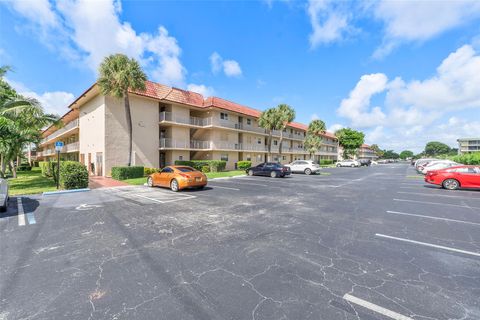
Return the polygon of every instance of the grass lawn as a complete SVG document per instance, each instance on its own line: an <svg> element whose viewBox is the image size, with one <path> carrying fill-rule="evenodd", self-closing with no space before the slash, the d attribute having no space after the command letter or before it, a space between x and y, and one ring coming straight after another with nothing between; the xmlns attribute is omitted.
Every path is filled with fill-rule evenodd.
<svg viewBox="0 0 480 320"><path fill-rule="evenodd" d="M206 173L206 174L209 179L216 178L225 177L229 177L242 175L246 175L245 171L243 170L235 170L233 171L216 172L212 172Z"/></svg>
<svg viewBox="0 0 480 320"><path fill-rule="evenodd" d="M52 178L47 178L42 176L40 168L32 168L32 171L25 171L17 172L17 178L8 178L9 188L9 194L13 196L17 195L36 194L48 191L56 191L56 186Z"/></svg>
<svg viewBox="0 0 480 320"><path fill-rule="evenodd" d="M146 183L147 178L145 177L142 177L138 178L134 178L123 180L120 181L127 183L131 185L144 185L142 184Z"/></svg>

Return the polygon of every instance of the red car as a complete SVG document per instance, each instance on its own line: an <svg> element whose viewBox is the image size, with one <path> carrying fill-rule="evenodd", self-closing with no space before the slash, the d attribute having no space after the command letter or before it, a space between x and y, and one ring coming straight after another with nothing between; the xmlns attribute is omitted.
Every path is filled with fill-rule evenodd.
<svg viewBox="0 0 480 320"><path fill-rule="evenodd" d="M442 186L443 188L451 190L455 190L459 188L480 188L480 166L462 165L464 166L457 166L439 170L430 171L426 174L425 178L425 182Z"/></svg>

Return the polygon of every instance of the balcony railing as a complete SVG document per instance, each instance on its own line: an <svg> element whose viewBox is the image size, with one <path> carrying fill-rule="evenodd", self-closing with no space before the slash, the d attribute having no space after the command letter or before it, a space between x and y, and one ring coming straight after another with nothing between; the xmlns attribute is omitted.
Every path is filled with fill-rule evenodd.
<svg viewBox="0 0 480 320"><path fill-rule="evenodd" d="M57 130L43 139L42 138L41 143L44 143L51 140L56 138L61 135L70 130L78 127L79 125L79 119L74 119L76 120L71 121L61 128Z"/></svg>
<svg viewBox="0 0 480 320"><path fill-rule="evenodd" d="M165 149L211 149L211 142L209 141L202 141L196 140L184 141L176 140L169 138L161 138L160 141L160 148Z"/></svg>
<svg viewBox="0 0 480 320"><path fill-rule="evenodd" d="M223 127L235 129L249 131L265 134L266 133L265 129L262 128L249 125L246 125L242 123L238 123L231 121L225 120L221 120L217 123L214 124L221 127Z"/></svg>
<svg viewBox="0 0 480 320"><path fill-rule="evenodd" d="M160 122L164 122L165 121L183 124L198 126L207 126L212 124L212 118L210 117L205 118L195 117L192 116L188 117L181 116L174 114L171 112L160 112L160 119L159 117Z"/></svg>
<svg viewBox="0 0 480 320"><path fill-rule="evenodd" d="M64 147L62 148L62 152L74 152L79 150L79 141L71 143L64 145Z"/></svg>

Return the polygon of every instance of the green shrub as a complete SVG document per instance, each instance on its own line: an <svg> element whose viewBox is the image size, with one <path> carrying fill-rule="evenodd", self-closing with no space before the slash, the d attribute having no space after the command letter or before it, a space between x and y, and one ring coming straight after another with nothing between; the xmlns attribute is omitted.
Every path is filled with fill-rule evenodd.
<svg viewBox="0 0 480 320"><path fill-rule="evenodd" d="M123 166L119 167L112 167L111 171L111 175L113 179L120 180L122 180L134 178L139 178L144 176L144 167L142 166Z"/></svg>
<svg viewBox="0 0 480 320"><path fill-rule="evenodd" d="M205 173L209 173L210 171L210 167L208 166L203 166L201 169L202 172Z"/></svg>
<svg viewBox="0 0 480 320"><path fill-rule="evenodd" d="M472 153L454 156L453 159L456 162L461 163L467 165L480 165L480 152L474 152Z"/></svg>
<svg viewBox="0 0 480 320"><path fill-rule="evenodd" d="M225 169L226 165L226 161L218 160L191 160L187 161L183 160L176 160L174 165L178 165L189 166L194 168L197 170L202 171L203 166L208 166L210 170L210 172L217 172L222 171Z"/></svg>
<svg viewBox="0 0 480 320"><path fill-rule="evenodd" d="M251 167L252 162L250 161L238 161L237 164L237 169L244 170L245 170Z"/></svg>
<svg viewBox="0 0 480 320"><path fill-rule="evenodd" d="M32 169L32 167L30 165L26 164L21 164L18 168L17 166L17 171L31 171Z"/></svg>
<svg viewBox="0 0 480 320"><path fill-rule="evenodd" d="M334 163L334 161L329 159L323 159L321 160L320 161L320 165L330 165Z"/></svg>
<svg viewBox="0 0 480 320"><path fill-rule="evenodd" d="M60 184L63 188L68 189L73 189L88 188L88 172L86 166L79 162L73 161L61 161L60 164Z"/></svg>
<svg viewBox="0 0 480 320"><path fill-rule="evenodd" d="M47 177L52 177L51 167L50 166L50 162L44 161L40 161L39 164L39 168L40 166L42 176Z"/></svg>
<svg viewBox="0 0 480 320"><path fill-rule="evenodd" d="M156 168L152 168L146 167L144 169L144 176L148 176L149 175L160 171L160 170Z"/></svg>

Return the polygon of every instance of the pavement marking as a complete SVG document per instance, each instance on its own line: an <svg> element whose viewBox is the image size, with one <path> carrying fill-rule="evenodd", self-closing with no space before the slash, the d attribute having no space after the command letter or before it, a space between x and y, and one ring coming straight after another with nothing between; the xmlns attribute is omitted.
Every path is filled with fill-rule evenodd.
<svg viewBox="0 0 480 320"><path fill-rule="evenodd" d="M480 200L480 198L469 197L463 196L458 196L439 194L425 193L413 192L409 192L399 191L396 193L403 194L412 194L416 195L433 196L441 197L458 198L463 198L473 200Z"/></svg>
<svg viewBox="0 0 480 320"><path fill-rule="evenodd" d="M28 222L30 225L35 224L36 224L36 222L33 212L30 212L26 214Z"/></svg>
<svg viewBox="0 0 480 320"><path fill-rule="evenodd" d="M380 234L376 233L375 236L383 238L389 239L406 242L434 248L441 249L454 252L480 257L480 253L463 250L449 247L423 242L402 238Z"/></svg>
<svg viewBox="0 0 480 320"><path fill-rule="evenodd" d="M195 196L187 195L180 197L176 199L166 200L160 200L142 195L138 194L132 194L130 195L134 196L150 200L155 202L162 203L162 204L165 203L173 202L182 200L195 198Z"/></svg>
<svg viewBox="0 0 480 320"><path fill-rule="evenodd" d="M19 197L17 198L17 202L18 214L17 212L18 218L18 225L21 226L25 226L25 215L22 202L21 197Z"/></svg>
<svg viewBox="0 0 480 320"><path fill-rule="evenodd" d="M412 200L404 199L393 199L394 201L411 202L416 203L429 204L447 206L460 207L464 208L475 209L480 209L480 207L474 207L466 205L462 205L450 204L433 202L421 201Z"/></svg>
<svg viewBox="0 0 480 320"><path fill-rule="evenodd" d="M224 189L233 190L240 191L240 189L236 188L225 187L221 186L210 185L211 187L216 188L220 188Z"/></svg>
<svg viewBox="0 0 480 320"><path fill-rule="evenodd" d="M480 223L466 221L453 219L438 217L422 215L409 213L394 211L385 211L388 213L400 215L410 216L423 218L430 219L440 220L444 221L460 223L475 225L476 225L480 226Z"/></svg>
<svg viewBox="0 0 480 320"><path fill-rule="evenodd" d="M75 209L80 211L84 211L93 210L94 208L98 208L103 206L101 205L93 205L85 204L81 204L81 205L76 207Z"/></svg>
<svg viewBox="0 0 480 320"><path fill-rule="evenodd" d="M382 307L367 301L356 297L349 294L345 294L342 298L350 302L358 305L388 317L395 320L414 320L411 318L398 313Z"/></svg>

